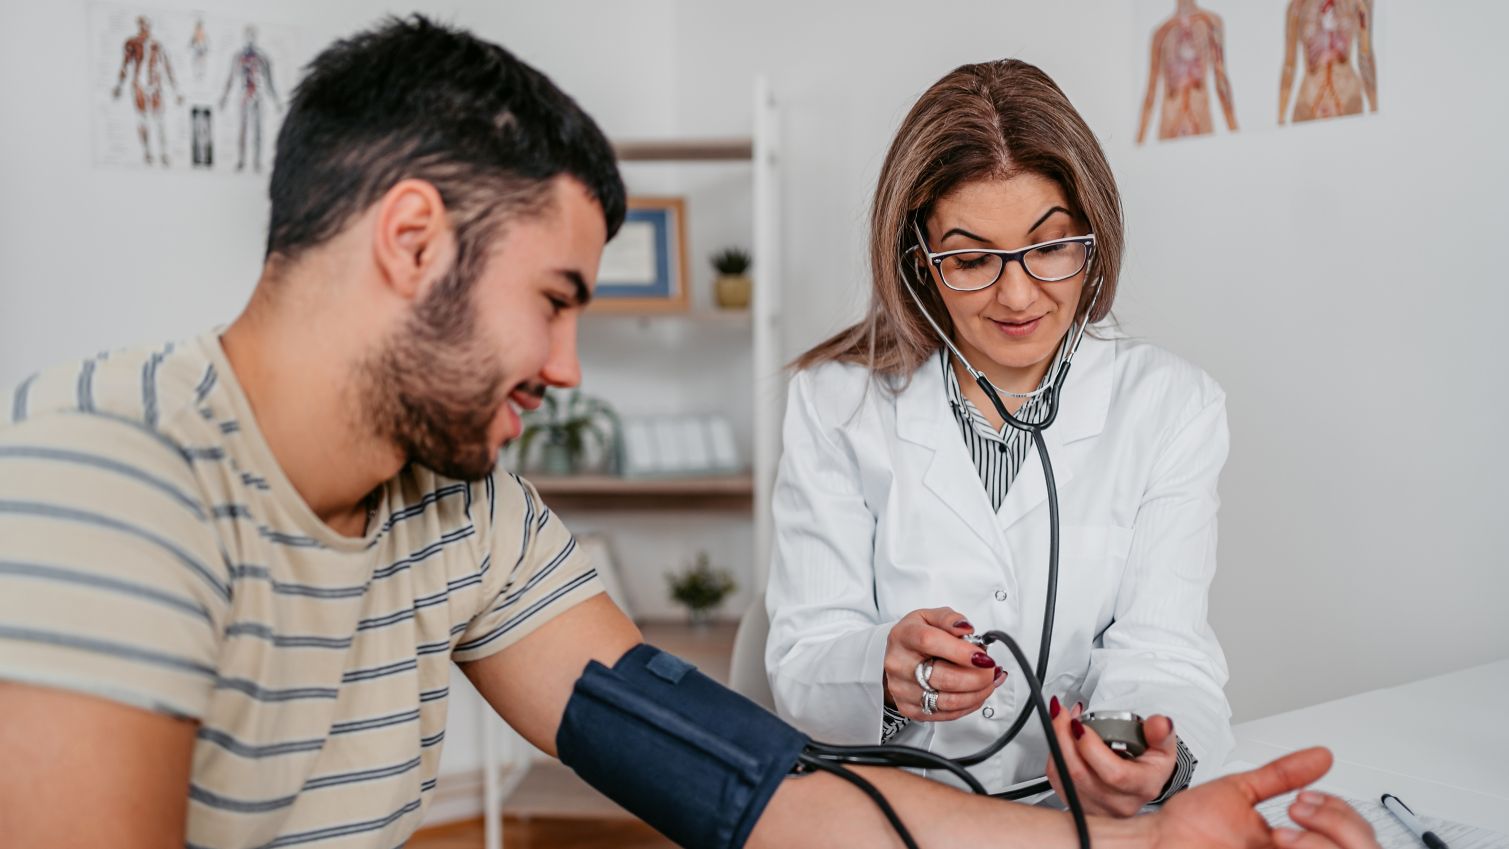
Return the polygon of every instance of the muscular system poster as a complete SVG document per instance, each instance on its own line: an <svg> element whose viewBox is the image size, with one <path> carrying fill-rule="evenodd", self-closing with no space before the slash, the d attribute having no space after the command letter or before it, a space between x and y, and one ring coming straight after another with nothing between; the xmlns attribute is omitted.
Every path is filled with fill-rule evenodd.
<svg viewBox="0 0 1509 849"><path fill-rule="evenodd" d="M151 169L257 173L268 167L289 88L296 78L297 64L304 56L296 29L221 16L109 4L92 4L89 9L90 102L93 157L96 165Z"/></svg>

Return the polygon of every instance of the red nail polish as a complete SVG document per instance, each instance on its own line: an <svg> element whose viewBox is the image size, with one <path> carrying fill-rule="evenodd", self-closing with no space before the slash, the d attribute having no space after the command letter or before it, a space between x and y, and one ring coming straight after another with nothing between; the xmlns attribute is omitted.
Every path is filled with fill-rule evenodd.
<svg viewBox="0 0 1509 849"><path fill-rule="evenodd" d="M953 624L952 628L968 630L973 630L973 626L967 620L961 619Z"/></svg>
<svg viewBox="0 0 1509 849"><path fill-rule="evenodd" d="M1049 707L1050 717L1052 719L1056 719L1060 712L1061 708L1059 701L1056 695L1051 698Z"/></svg>
<svg viewBox="0 0 1509 849"><path fill-rule="evenodd" d="M1077 740L1081 738L1084 732L1084 725L1077 719L1073 719L1070 724L1071 732L1075 740Z"/></svg>
<svg viewBox="0 0 1509 849"><path fill-rule="evenodd" d="M983 652L976 652L971 658L971 663L978 668L991 668L996 666L995 661L987 654Z"/></svg>
<svg viewBox="0 0 1509 849"><path fill-rule="evenodd" d="M1005 677L1007 673L1003 668L997 666L994 677L996 681L999 681Z"/></svg>

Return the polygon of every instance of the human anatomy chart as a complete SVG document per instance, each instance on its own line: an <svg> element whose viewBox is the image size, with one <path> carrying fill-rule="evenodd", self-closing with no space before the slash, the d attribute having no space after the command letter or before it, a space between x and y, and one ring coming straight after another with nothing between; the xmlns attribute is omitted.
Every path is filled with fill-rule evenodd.
<svg viewBox="0 0 1509 849"><path fill-rule="evenodd" d="M94 3L90 8L91 104L94 161L98 165L151 169L259 173L271 165L274 141L302 53L299 33L291 28L219 16Z"/></svg>

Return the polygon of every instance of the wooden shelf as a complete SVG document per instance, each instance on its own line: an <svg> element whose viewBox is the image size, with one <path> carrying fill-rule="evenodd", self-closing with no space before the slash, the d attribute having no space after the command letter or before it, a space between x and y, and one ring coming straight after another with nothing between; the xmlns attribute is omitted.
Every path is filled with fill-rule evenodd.
<svg viewBox="0 0 1509 849"><path fill-rule="evenodd" d="M749 161L753 159L753 140L748 138L734 139L697 139L620 141L614 144L615 152L620 161L660 162L691 161Z"/></svg>
<svg viewBox="0 0 1509 849"><path fill-rule="evenodd" d="M668 321L743 326L752 326L751 311L747 309L715 309L711 308L676 312L667 311L645 312L604 309L600 308L604 302L594 302L583 315L594 320L601 319L616 321L627 319L638 319L644 322L655 321Z"/></svg>
<svg viewBox="0 0 1509 849"><path fill-rule="evenodd" d="M602 475L567 476L563 477L538 476L529 478L552 509L559 511L584 510L622 511L627 510L668 510L746 511L752 509L754 484L752 474L658 479L636 479Z"/></svg>

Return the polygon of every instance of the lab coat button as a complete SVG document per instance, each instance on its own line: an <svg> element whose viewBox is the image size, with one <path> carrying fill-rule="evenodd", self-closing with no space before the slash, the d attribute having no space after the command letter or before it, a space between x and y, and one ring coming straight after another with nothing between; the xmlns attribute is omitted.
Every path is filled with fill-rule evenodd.
<svg viewBox="0 0 1509 849"><path fill-rule="evenodd" d="M997 590L994 595L996 600L1002 602L1006 601L1007 597L1007 593L1003 590Z"/></svg>
<svg viewBox="0 0 1509 849"><path fill-rule="evenodd" d="M991 706L987 706L982 709L982 714L984 718L989 719L993 718L995 712Z"/></svg>

